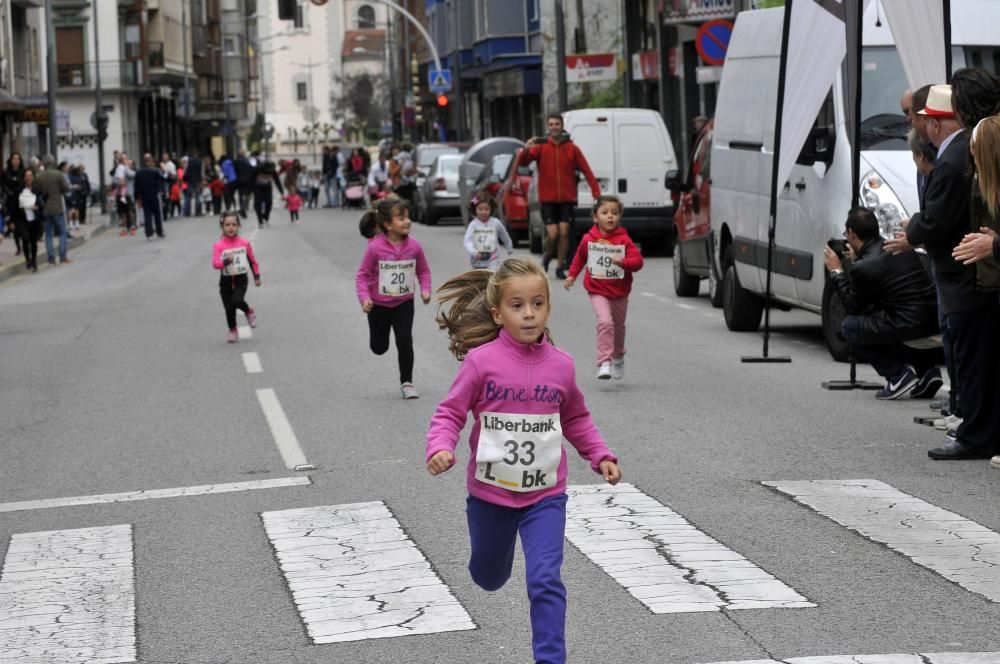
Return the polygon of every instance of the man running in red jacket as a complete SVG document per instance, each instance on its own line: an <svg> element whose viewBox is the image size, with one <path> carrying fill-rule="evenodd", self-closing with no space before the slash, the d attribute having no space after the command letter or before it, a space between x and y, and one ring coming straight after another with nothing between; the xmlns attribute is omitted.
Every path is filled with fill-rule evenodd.
<svg viewBox="0 0 1000 664"><path fill-rule="evenodd" d="M526 142L526 149L522 152L520 165L528 165L534 160L538 162L538 197L546 230L546 246L542 265L546 272L553 257L558 256L556 275L558 279L565 279L565 264L568 251L570 226L577 203L577 170L585 176L595 200L601 195L600 187L582 152L570 139L569 135L562 130L564 126L561 114L550 114L547 118L548 135L546 142L536 142L533 137Z"/></svg>

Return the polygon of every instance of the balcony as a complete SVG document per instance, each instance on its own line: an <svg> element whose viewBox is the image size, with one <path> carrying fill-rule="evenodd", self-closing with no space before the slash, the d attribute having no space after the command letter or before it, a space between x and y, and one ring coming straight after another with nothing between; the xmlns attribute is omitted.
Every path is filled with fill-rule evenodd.
<svg viewBox="0 0 1000 664"><path fill-rule="evenodd" d="M57 65L57 72L59 88L64 90L75 89L81 89L86 90L93 89L98 74L103 89L117 89L138 87L145 84L144 72L141 61L117 61L101 62L99 67L94 63L90 63L71 65Z"/></svg>
<svg viewBox="0 0 1000 664"><path fill-rule="evenodd" d="M151 69L158 68L165 68L164 42L147 41L148 55L148 65Z"/></svg>

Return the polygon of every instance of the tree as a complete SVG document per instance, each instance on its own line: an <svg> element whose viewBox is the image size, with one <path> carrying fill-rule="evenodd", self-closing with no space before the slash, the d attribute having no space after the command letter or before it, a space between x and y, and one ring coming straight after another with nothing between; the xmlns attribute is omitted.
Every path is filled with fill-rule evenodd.
<svg viewBox="0 0 1000 664"><path fill-rule="evenodd" d="M377 129L388 115L387 103L389 82L387 76L364 71L359 73L336 78L342 93L332 100L336 115L345 118L345 127L354 134L364 134L371 128Z"/></svg>

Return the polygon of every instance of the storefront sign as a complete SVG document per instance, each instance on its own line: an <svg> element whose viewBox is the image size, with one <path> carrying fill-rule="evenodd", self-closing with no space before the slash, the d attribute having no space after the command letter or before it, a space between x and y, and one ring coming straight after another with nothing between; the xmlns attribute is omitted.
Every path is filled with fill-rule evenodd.
<svg viewBox="0 0 1000 664"><path fill-rule="evenodd" d="M34 123L40 125L49 125L49 111L47 106L27 106L16 115L16 121L23 123Z"/></svg>
<svg viewBox="0 0 1000 664"><path fill-rule="evenodd" d="M661 8L664 24L693 23L699 23L707 20L725 18L731 19L735 17L737 8L737 0L661 0Z"/></svg>
<svg viewBox="0 0 1000 664"><path fill-rule="evenodd" d="M578 83L595 81L614 80L618 79L617 56L613 53L600 53L596 54L566 55L567 83Z"/></svg>
<svg viewBox="0 0 1000 664"><path fill-rule="evenodd" d="M653 81L660 80L660 59L658 50L644 51L632 54L632 76L633 80L646 80ZM677 65L676 48L669 48L667 54L667 77L673 77L677 75Z"/></svg>

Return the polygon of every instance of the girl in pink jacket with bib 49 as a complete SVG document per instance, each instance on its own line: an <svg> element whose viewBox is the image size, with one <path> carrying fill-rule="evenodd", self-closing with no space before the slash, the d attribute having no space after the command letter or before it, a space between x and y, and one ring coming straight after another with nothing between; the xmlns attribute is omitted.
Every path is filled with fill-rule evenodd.
<svg viewBox="0 0 1000 664"><path fill-rule="evenodd" d="M492 592L503 586L511 575L516 539L519 533L525 557L528 596L530 601L534 661L545 664L566 663L565 629L566 591L561 578L566 514L567 457L562 444L565 439L611 485L622 478L616 459L596 428L576 382L573 358L550 343L547 326L551 306L548 280L537 262L517 257L505 260L496 271L472 270L450 280L439 289L439 301L450 308L439 312L438 321L451 338L450 350L462 363L448 395L438 406L428 431L425 457L429 473L436 476L455 465L455 451L469 411L475 419L469 440L471 455L467 468L467 516L471 542L470 573L475 584Z"/></svg>
<svg viewBox="0 0 1000 664"><path fill-rule="evenodd" d="M248 273L253 275L255 286L260 287L260 271L250 242L239 235L240 223L239 215L234 211L223 213L220 222L223 235L213 246L212 266L220 272L220 293L224 306L228 329L227 340L231 344L238 340L238 333L236 323L236 309L243 311L251 328L257 327L257 320L255 312L244 300L249 281Z"/></svg>

